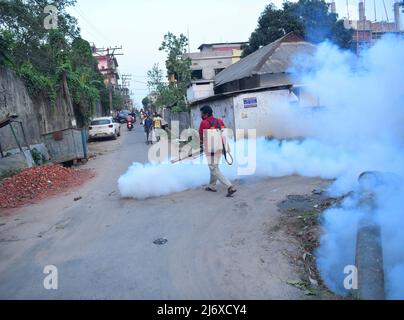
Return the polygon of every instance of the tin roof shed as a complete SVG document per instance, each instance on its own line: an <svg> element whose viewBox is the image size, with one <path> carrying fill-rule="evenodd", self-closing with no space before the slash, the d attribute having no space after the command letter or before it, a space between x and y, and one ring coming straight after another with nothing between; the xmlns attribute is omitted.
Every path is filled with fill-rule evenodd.
<svg viewBox="0 0 404 320"><path fill-rule="evenodd" d="M290 76L292 65L294 69L299 69L299 61L297 58L301 56L312 56L316 50L316 46L306 41L292 32L270 44L261 48L255 52L227 68L215 77L215 91L217 94L255 88L273 86L284 86L293 84Z"/></svg>

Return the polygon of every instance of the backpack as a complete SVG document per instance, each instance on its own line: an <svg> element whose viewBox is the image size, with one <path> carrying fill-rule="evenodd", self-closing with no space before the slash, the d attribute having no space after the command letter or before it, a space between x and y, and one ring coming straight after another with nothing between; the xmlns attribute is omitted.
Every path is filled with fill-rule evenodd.
<svg viewBox="0 0 404 320"><path fill-rule="evenodd" d="M213 156L213 155L226 152L225 151L225 138L223 135L223 129L225 129L225 126L220 123L222 122L218 119L214 118L213 121L208 121L211 128L206 130L205 148L207 155Z"/></svg>
<svg viewBox="0 0 404 320"><path fill-rule="evenodd" d="M208 121L208 122L210 125L211 126L210 129L216 129L221 130L225 128L224 124L223 126L219 123L221 122L220 119L218 119L214 118L213 121Z"/></svg>

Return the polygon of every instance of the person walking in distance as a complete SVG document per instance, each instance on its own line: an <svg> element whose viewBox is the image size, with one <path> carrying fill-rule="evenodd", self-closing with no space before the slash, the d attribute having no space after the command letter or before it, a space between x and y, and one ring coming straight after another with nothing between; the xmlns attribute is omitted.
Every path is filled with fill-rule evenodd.
<svg viewBox="0 0 404 320"><path fill-rule="evenodd" d="M201 113L202 120L200 126L199 132L201 141L201 145L206 155L209 167L210 173L210 185L206 189L206 191L213 192L217 192L216 186L218 181L227 187L228 192L227 197L230 197L238 191L229 180L224 176L220 170L219 166L223 153L223 144L221 140L217 149L218 150L213 150L211 145L210 137L208 133L211 130L215 130L219 131L223 130L225 126L222 120L214 117L212 108L209 106L205 106L200 109Z"/></svg>
<svg viewBox="0 0 404 320"><path fill-rule="evenodd" d="M162 123L162 117L156 112L153 119L153 124L155 136L157 141L160 141L161 137Z"/></svg>
<svg viewBox="0 0 404 320"><path fill-rule="evenodd" d="M152 144L151 137L151 135L153 127L153 122L149 115L147 115L144 121L144 127L146 135L146 143L147 145Z"/></svg>

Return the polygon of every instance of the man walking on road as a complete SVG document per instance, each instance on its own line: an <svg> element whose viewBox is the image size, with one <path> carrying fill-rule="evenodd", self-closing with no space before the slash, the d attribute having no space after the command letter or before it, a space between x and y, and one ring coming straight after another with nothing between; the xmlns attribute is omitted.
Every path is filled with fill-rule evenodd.
<svg viewBox="0 0 404 320"><path fill-rule="evenodd" d="M153 143L151 137L152 139L151 135L153 127L153 122L149 115L147 115L146 119L144 121L144 125L146 136L146 144L148 145Z"/></svg>
<svg viewBox="0 0 404 320"><path fill-rule="evenodd" d="M155 136L158 142L159 141L160 141L161 136L162 122L162 117L156 112L153 119L153 124Z"/></svg>
<svg viewBox="0 0 404 320"><path fill-rule="evenodd" d="M205 152L207 158L210 171L210 185L206 189L206 191L213 192L217 192L216 186L218 181L219 181L228 188L228 192L227 197L231 197L237 190L229 180L224 176L220 170L219 166L223 153L223 149L219 148L214 153L209 145L207 132L210 130L221 130L225 128L223 121L221 119L217 119L213 117L213 109L209 106L204 106L201 110L202 121L200 127L199 132L201 140L201 144ZM223 147L222 141L219 142Z"/></svg>

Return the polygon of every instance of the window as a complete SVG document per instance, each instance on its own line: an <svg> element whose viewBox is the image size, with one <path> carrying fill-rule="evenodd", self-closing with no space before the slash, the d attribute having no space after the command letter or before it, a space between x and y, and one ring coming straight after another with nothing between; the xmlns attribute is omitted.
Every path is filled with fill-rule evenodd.
<svg viewBox="0 0 404 320"><path fill-rule="evenodd" d="M107 125L111 124L111 121L107 119L103 120L96 120L91 122L91 126Z"/></svg>
<svg viewBox="0 0 404 320"><path fill-rule="evenodd" d="M199 70L193 70L192 73L192 79L195 80L199 80L203 79L203 73L201 69Z"/></svg>
<svg viewBox="0 0 404 320"><path fill-rule="evenodd" d="M218 68L213 71L215 71L215 75L217 75L225 69L226 68Z"/></svg>

